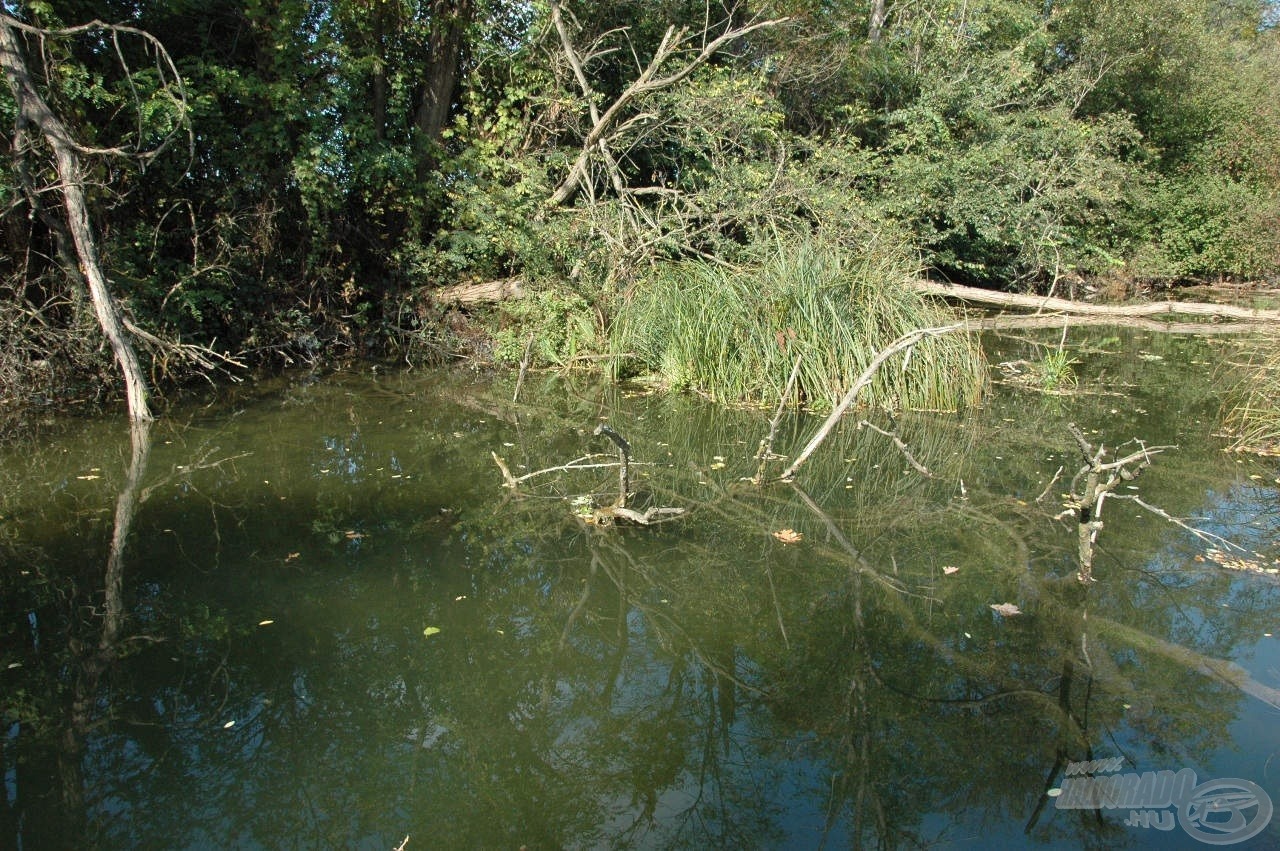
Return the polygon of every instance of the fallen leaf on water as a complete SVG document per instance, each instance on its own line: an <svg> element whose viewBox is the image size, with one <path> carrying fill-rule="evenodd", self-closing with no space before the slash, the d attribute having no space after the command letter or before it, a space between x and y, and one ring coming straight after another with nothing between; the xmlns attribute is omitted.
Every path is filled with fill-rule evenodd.
<svg viewBox="0 0 1280 851"><path fill-rule="evenodd" d="M436 634L440 633L441 629L439 627L429 626L424 629L423 633L425 637L429 637Z"/></svg>
<svg viewBox="0 0 1280 851"><path fill-rule="evenodd" d="M955 573L959 571L959 567L955 566L947 565L942 568L944 575L950 575Z"/></svg>
<svg viewBox="0 0 1280 851"><path fill-rule="evenodd" d="M991 604L990 608L1002 616L1008 617L1022 614L1022 612L1016 604L1008 603L1002 603L1000 604Z"/></svg>
<svg viewBox="0 0 1280 851"><path fill-rule="evenodd" d="M803 539L803 534L789 528L785 528L772 533L776 539L784 543L797 543Z"/></svg>

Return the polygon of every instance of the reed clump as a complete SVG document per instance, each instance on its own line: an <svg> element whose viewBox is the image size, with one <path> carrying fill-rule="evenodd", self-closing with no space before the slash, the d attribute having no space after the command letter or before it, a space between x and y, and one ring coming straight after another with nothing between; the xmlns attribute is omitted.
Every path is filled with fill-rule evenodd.
<svg viewBox="0 0 1280 851"><path fill-rule="evenodd" d="M1273 348L1270 352L1258 359L1238 386L1235 394L1237 400L1226 416L1226 425L1235 437L1232 449L1269 455L1280 455L1280 348Z"/></svg>
<svg viewBox="0 0 1280 851"><path fill-rule="evenodd" d="M907 254L890 248L864 251L857 256L825 246L806 243L776 249L760 262L736 269L703 260L660 265L635 291L621 309L611 332L612 352L630 356L619 360L622 378L645 376L674 389L691 391L728 404L774 404L781 395L797 355L802 357L798 384L800 401L813 410L831 410L880 350L908 331L948 324L949 314L905 285L914 268ZM867 405L893 408L952 410L979 402L987 384L986 367L977 340L962 332L924 340L904 357L885 364L860 400Z"/></svg>

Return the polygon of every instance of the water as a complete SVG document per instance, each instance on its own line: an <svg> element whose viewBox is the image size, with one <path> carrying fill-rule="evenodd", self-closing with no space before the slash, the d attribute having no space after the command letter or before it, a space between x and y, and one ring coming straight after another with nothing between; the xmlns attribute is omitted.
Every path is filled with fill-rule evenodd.
<svg viewBox="0 0 1280 851"><path fill-rule="evenodd" d="M1056 809L1070 761L1123 757L1122 773L1193 770L1199 783L1226 777L1252 782L1280 805L1280 709L1266 702L1280 685L1280 580L1221 568L1222 549L1127 500L1106 502L1090 588L1080 588L1076 524L1053 519L1082 459L1066 427L1074 421L1092 442L1174 444L1120 491L1241 546L1252 564L1274 568L1280 555L1280 472L1275 463L1227 453L1217 430L1231 342L1102 332L1078 353L1079 394L1053 397L1001 385L980 412L868 417L897 431L932 478L918 474L889 440L849 419L789 485L750 485L769 412L722 411L692 398L663 398L565 378L526 382L521 405L510 404L513 377L434 372L293 377L179 408L134 441L119 420L69 421L0 450L0 697L4 710L0 848L397 848L583 848L932 846L1201 847L1171 807L1144 809L1172 830L1140 826L1143 809ZM592 431L604 419L629 439L634 507L685 507L680 519L645 528L593 525L578 516L615 499L616 468L552 472L505 489L493 452L518 476L615 449ZM1039 358L1049 338L990 338L992 362ZM787 416L774 448L794 454L819 420ZM1238 847L1280 848L1280 818ZM1005 602L1023 613L1004 617L990 607Z"/></svg>

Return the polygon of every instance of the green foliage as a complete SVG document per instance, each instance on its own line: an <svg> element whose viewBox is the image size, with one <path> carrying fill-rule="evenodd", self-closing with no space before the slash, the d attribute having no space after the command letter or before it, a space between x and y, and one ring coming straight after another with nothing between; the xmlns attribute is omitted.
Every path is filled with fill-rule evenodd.
<svg viewBox="0 0 1280 851"><path fill-rule="evenodd" d="M631 291L640 294L687 260L762 265L757 246L812 239L859 256L877 234L894 233L900 249L930 273L992 287L1050 289L1062 276L1148 279L1273 278L1280 270L1280 39L1265 3L1206 0L983 0L901 0L873 34L866 1L768 0L752 9L791 20L736 41L688 76L640 92L616 120L608 160L596 150L577 196L553 210L546 205L595 121L542 3L280 0L214 0L206 5L108 2L97 7L41 0L13 7L27 21L63 27L97 16L145 28L166 46L182 73L193 136L141 169L107 157L89 162L94 224L115 291L139 323L156 332L275 362L322 351L372 351L402 339L448 335L430 311L402 311L438 285L515 276L547 296L506 313L495 345L501 359L518 360L530 329L539 333L538 363L561 363L590 347ZM41 89L78 138L89 145L146 147L179 125L183 109L142 44L124 38L119 51L78 35L46 39L34 53ZM636 79L671 25L695 33L705 24L705 4L588 2L563 5L600 113ZM52 196L24 192L10 162L0 174L0 271L15 318L31 304L64 304L55 234L31 204ZM432 85L452 82L447 115L431 119ZM52 328L78 328L76 310L58 308L44 317ZM13 99L0 88L0 124L13 127ZM48 163L36 163L35 183L50 185ZM36 354L46 343L33 337L14 349ZM5 375L34 375L16 360Z"/></svg>
<svg viewBox="0 0 1280 851"><path fill-rule="evenodd" d="M601 335L590 304L580 296L559 288L544 288L503 308L504 325L494 333L494 358L499 362L516 365L522 361L531 337L530 363L569 367L579 355L596 353L602 349Z"/></svg>
<svg viewBox="0 0 1280 851"><path fill-rule="evenodd" d="M818 410L833 407L880 350L905 332L944 323L944 315L900 283L913 270L908 255L892 243L866 245L858 258L808 243L779 246L772 257L738 270L700 260L660 266L623 308L612 335L613 352L631 356L624 369L631 375L647 370L671 388L695 391L722 402L772 405L780 397L795 359L802 358L797 390L807 405ZM892 407L950 409L977 402L986 381L983 361L974 343L958 334L922 342L902 368L882 369L866 395L867 404Z"/></svg>

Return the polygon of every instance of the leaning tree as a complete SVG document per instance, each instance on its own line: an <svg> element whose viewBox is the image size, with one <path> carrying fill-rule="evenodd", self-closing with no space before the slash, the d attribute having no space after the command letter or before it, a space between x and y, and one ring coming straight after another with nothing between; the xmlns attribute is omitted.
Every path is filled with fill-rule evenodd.
<svg viewBox="0 0 1280 851"><path fill-rule="evenodd" d="M135 421L151 420L147 383L133 344L134 335L149 336L131 324L113 295L94 233L91 206L86 190L93 162L102 158L130 159L143 168L188 131L186 97L178 71L164 47L150 34L132 27L94 21L79 26L56 29L34 26L0 11L0 66L16 104L11 153L17 178L28 204L54 235L59 260L72 285L87 291L98 323L122 373L130 418ZM91 36L97 45L113 52L127 79L140 130L115 146L91 145L81 137L39 84L58 78L51 64L57 61L48 43L77 36ZM165 133L143 132L144 97L134 80L122 41L139 39L154 68L149 70L158 81L151 98L167 102L171 119Z"/></svg>

